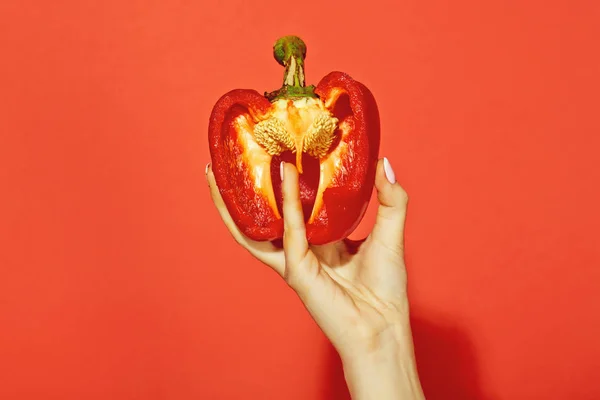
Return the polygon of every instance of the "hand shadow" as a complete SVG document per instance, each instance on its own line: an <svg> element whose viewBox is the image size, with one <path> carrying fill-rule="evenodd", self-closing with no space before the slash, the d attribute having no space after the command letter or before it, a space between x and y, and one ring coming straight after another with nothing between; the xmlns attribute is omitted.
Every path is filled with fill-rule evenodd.
<svg viewBox="0 0 600 400"><path fill-rule="evenodd" d="M440 322L432 322L419 316L412 316L411 321L418 369L426 400L487 400L491 398L484 394L480 385L476 356L471 342L466 334L457 326ZM333 347L329 344L329 366L323 384L321 400L351 400L344 377L341 361L337 353Z"/></svg>
<svg viewBox="0 0 600 400"><path fill-rule="evenodd" d="M426 320L419 315L411 317L411 322L414 340L418 370L425 396L429 400L455 399L460 400L487 400L491 398L485 395L480 383L476 354L471 341L467 335L462 329L447 318L433 322L430 318Z"/></svg>
<svg viewBox="0 0 600 400"><path fill-rule="evenodd" d="M327 357L326 369L324 371L324 379L321 390L319 400L351 400L345 380L342 363L338 354L334 347L327 340L327 352L325 352L325 357Z"/></svg>

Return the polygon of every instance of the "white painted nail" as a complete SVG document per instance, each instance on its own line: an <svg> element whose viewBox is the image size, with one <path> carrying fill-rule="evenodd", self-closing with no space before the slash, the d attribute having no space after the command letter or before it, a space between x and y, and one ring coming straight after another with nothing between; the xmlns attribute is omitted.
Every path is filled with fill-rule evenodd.
<svg viewBox="0 0 600 400"><path fill-rule="evenodd" d="M281 181L283 181L284 175L284 163L283 160L280 164L280 173Z"/></svg>
<svg viewBox="0 0 600 400"><path fill-rule="evenodd" d="M205 174L207 174L211 163L210 162L208 163L207 164L205 168Z"/></svg>
<svg viewBox="0 0 600 400"><path fill-rule="evenodd" d="M392 184L396 183L396 179L395 174L388 159L385 156L383 161L384 165L384 170L386 177L391 184Z"/></svg>

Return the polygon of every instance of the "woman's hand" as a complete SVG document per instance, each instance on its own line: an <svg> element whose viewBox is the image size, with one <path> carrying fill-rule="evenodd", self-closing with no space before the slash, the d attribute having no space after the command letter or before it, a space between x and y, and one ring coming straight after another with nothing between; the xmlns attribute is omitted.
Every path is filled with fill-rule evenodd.
<svg viewBox="0 0 600 400"><path fill-rule="evenodd" d="M211 168L207 165L207 176L213 200L224 222L237 242L249 251L252 255L278 272L298 295L311 315L340 354L350 391L354 399L412 399L423 398L415 364L409 318L409 307L406 290L406 274L403 251L404 227L408 195L396 181L393 171L386 158L378 162L375 184L379 206L375 225L371 233L364 241L356 242L348 240L321 246L310 246L307 241L299 193L298 172L292 164L281 164L283 198L284 228L283 251L269 242L256 242L248 239L239 231L229 214L217 188Z"/></svg>

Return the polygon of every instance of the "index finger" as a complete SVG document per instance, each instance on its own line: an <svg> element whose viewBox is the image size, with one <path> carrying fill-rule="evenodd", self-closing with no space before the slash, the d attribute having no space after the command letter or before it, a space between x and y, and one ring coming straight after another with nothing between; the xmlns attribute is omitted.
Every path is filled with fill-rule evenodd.
<svg viewBox="0 0 600 400"><path fill-rule="evenodd" d="M243 235L231 217L216 184L214 174L210 163L207 167L206 174L212 199L224 223L235 240L239 244L252 254L255 258L274 269L278 273L283 276L285 265L285 259L283 251L277 248L270 242L260 242L252 240Z"/></svg>

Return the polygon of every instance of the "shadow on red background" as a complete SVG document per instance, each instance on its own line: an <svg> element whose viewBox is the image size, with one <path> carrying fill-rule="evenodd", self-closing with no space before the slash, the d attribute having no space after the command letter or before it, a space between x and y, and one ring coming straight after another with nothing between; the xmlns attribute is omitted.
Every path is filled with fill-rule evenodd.
<svg viewBox="0 0 600 400"><path fill-rule="evenodd" d="M449 325L425 319L417 315L411 319L415 348L416 357L421 381L425 395L428 400L446 399L469 400L492 400L493 398L483 392L475 350L469 337L458 325Z"/></svg>
<svg viewBox="0 0 600 400"><path fill-rule="evenodd" d="M495 400L490 395L483 392L479 377L479 370L475 352L468 335L457 326L450 326L424 319L419 316L413 316L411 320L418 368L425 395L428 400L445 400L449 399L464 400ZM329 372L323 383L322 399L335 400L351 400L346 385L341 362L337 353L334 348L330 346L330 365Z"/></svg>
<svg viewBox="0 0 600 400"><path fill-rule="evenodd" d="M324 375L322 394L321 399L334 400L351 400L351 398L346 385L341 361L337 352L332 345L328 344L329 351L325 356L329 357L327 369L328 373Z"/></svg>

